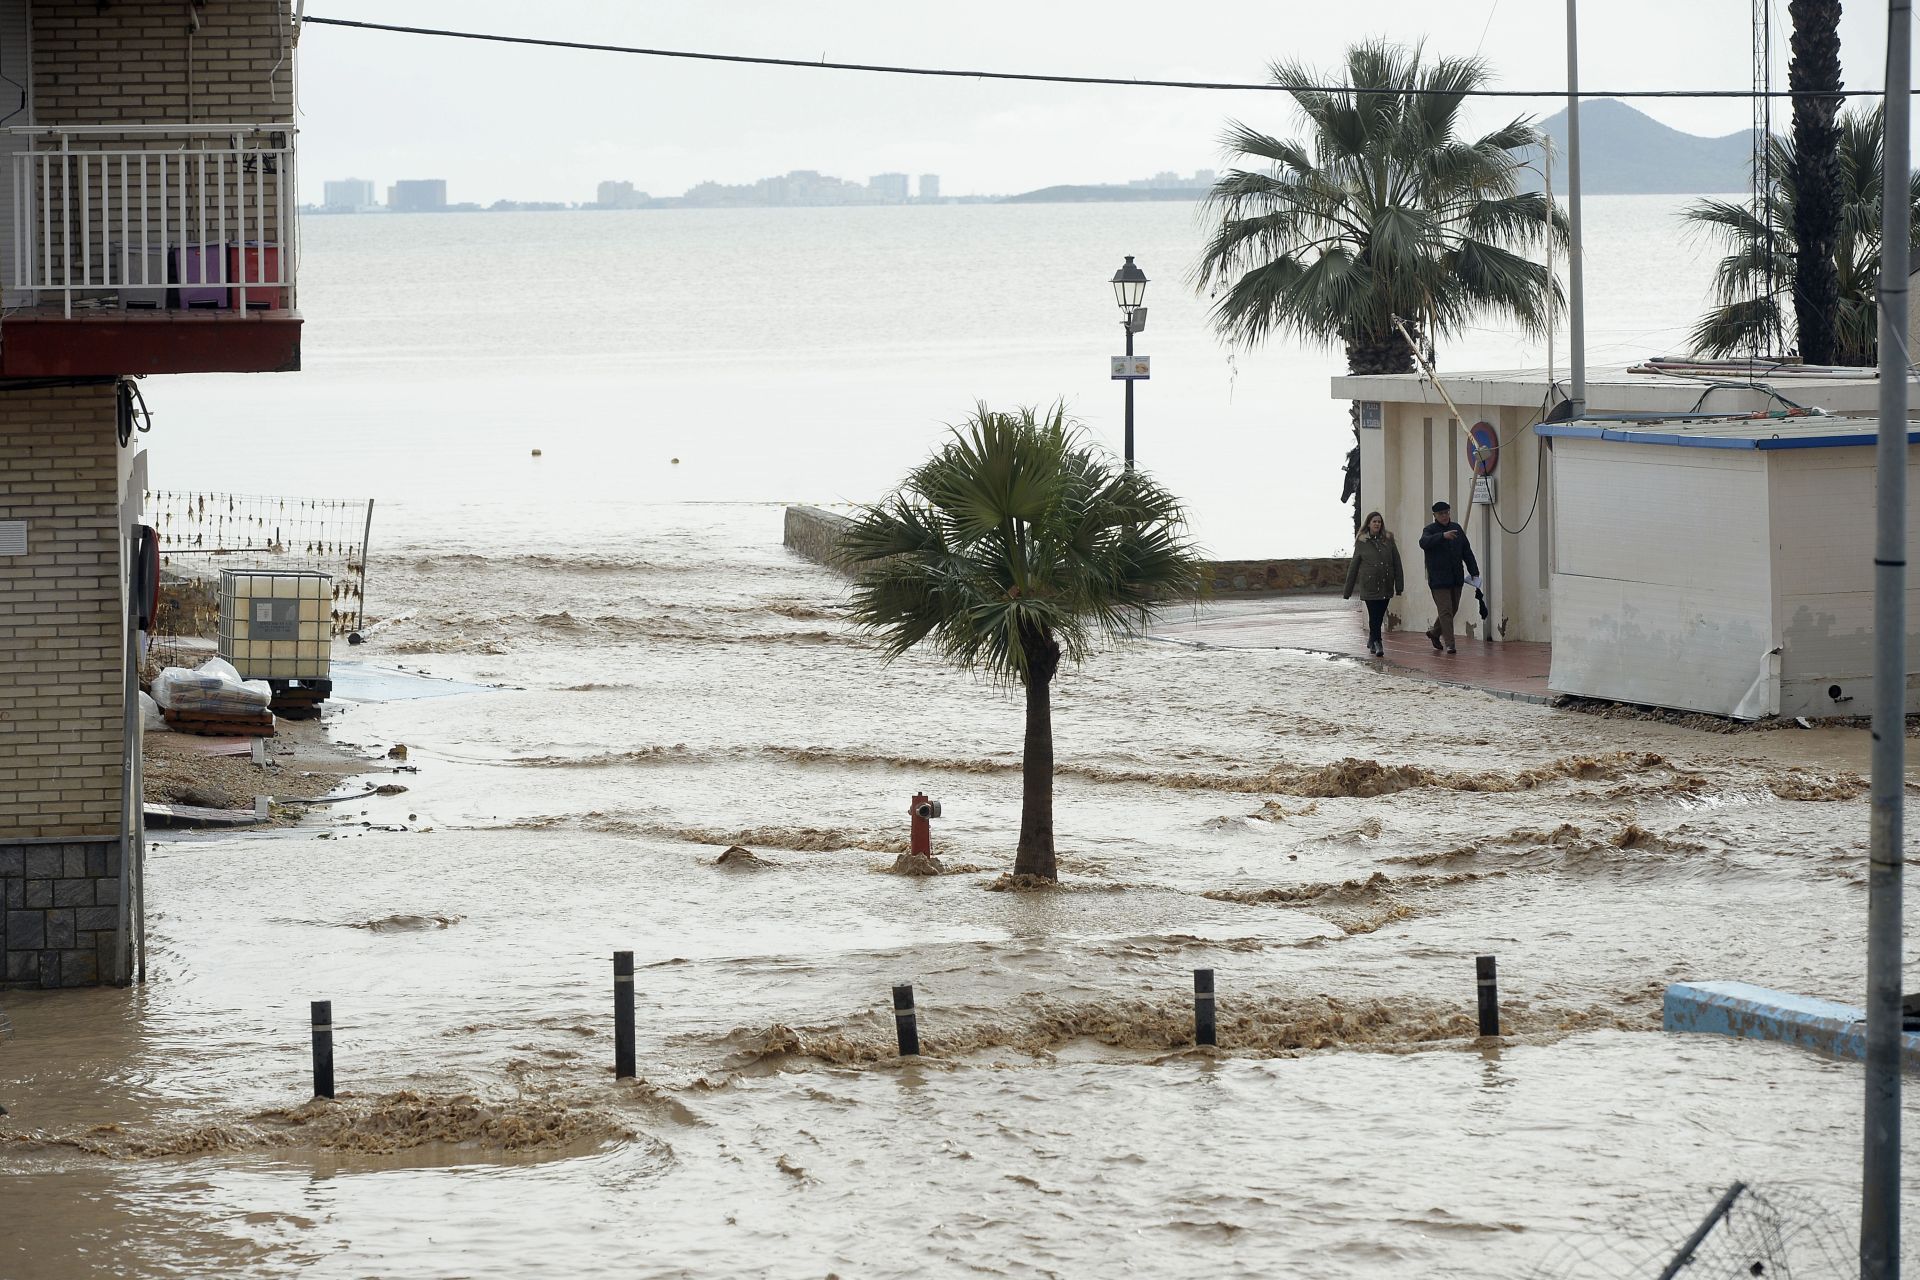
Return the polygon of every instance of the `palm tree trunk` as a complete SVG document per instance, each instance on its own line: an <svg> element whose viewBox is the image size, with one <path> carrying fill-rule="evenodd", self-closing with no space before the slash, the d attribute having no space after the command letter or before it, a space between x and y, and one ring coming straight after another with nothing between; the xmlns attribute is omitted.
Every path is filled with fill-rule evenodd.
<svg viewBox="0 0 1920 1280"><path fill-rule="evenodd" d="M1358 375L1411 372L1416 364L1404 338L1396 328L1383 335L1357 335L1347 337L1346 346L1349 375ZM1353 443L1347 458L1344 474L1342 501L1352 500L1354 529L1359 530L1362 515L1361 470L1360 401L1351 403L1350 414ZM1419 329L1410 322L1409 329L1418 337Z"/></svg>
<svg viewBox="0 0 1920 1280"><path fill-rule="evenodd" d="M1059 644L1047 635L1022 637L1028 663L1026 687L1026 718L1022 773L1022 816L1014 873L1057 881L1053 812L1054 751L1051 720L1050 689L1061 655Z"/></svg>
<svg viewBox="0 0 1920 1280"><path fill-rule="evenodd" d="M1836 356L1838 317L1838 286L1835 256L1841 221L1843 188L1839 154L1840 131L1836 118L1840 105L1841 71L1838 28L1841 0L1790 0L1792 25L1789 85L1795 92L1792 117L1795 158L1794 232L1797 254L1792 287L1800 354L1807 364L1831 364Z"/></svg>

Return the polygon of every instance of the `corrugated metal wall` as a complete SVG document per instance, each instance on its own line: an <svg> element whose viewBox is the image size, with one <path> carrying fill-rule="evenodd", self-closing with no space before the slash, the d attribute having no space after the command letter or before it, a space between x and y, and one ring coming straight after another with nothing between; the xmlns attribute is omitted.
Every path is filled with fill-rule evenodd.
<svg viewBox="0 0 1920 1280"><path fill-rule="evenodd" d="M1777 712L1779 670L1773 628L1768 475L1765 455L1757 451L1641 445L1563 438L1557 441L1552 476L1559 560L1552 578L1552 665L1549 683L1553 691L1750 718Z"/></svg>
<svg viewBox="0 0 1920 1280"><path fill-rule="evenodd" d="M1870 701L1873 639L1872 516L1875 501L1873 449L1860 447L1770 451L1770 502L1776 515L1772 535L1776 602L1774 625L1782 646L1781 714L1819 716L1865 714ZM1920 522L1908 521L1907 643L1910 673L1920 656ZM1909 486L1920 486L1920 469L1909 463ZM1908 710L1916 709L1915 694L1908 692ZM1837 684L1841 690L1838 701L1828 691Z"/></svg>

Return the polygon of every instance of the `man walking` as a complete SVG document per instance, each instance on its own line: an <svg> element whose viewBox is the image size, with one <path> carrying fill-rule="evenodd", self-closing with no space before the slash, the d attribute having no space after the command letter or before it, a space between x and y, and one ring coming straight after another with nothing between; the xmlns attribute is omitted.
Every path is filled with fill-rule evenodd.
<svg viewBox="0 0 1920 1280"><path fill-rule="evenodd" d="M1418 543L1424 552L1428 582L1434 599L1438 617L1426 634L1435 649L1455 654L1454 619L1468 574L1478 577L1480 570L1464 529L1452 521L1449 502L1441 500L1432 503L1433 521L1423 531Z"/></svg>

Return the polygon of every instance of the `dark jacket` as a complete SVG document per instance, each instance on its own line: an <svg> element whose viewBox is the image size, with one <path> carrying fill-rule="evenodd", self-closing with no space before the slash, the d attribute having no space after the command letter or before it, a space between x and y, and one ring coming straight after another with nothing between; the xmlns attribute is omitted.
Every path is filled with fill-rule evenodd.
<svg viewBox="0 0 1920 1280"><path fill-rule="evenodd" d="M1429 524L1423 531L1418 543L1425 554L1426 573L1429 586L1433 588L1445 588L1463 585L1467 575L1479 576L1480 570L1464 528L1457 522L1442 525L1436 522ZM1452 530L1459 536L1449 539L1444 535Z"/></svg>
<svg viewBox="0 0 1920 1280"><path fill-rule="evenodd" d="M1357 540L1347 573L1343 598L1351 598L1357 590L1361 598L1367 600L1388 599L1404 592L1404 578L1401 559L1396 542L1391 534L1384 531L1377 536L1362 534Z"/></svg>

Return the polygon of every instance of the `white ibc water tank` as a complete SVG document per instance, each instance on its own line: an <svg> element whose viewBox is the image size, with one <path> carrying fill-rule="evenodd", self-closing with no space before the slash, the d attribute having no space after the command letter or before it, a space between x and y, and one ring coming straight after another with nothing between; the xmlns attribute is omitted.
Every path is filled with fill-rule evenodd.
<svg viewBox="0 0 1920 1280"><path fill-rule="evenodd" d="M330 679L333 592L331 575L315 571L222 570L218 653L246 679L313 680Z"/></svg>

